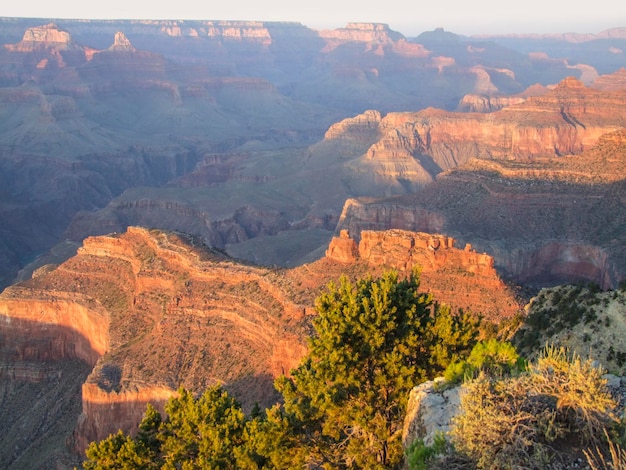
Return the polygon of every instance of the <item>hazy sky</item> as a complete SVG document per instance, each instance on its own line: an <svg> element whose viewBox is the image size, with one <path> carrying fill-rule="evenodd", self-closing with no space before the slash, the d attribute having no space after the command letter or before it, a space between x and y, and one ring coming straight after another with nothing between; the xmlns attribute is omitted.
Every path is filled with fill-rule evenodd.
<svg viewBox="0 0 626 470"><path fill-rule="evenodd" d="M388 23L392 29L411 36L440 27L460 34L544 32L549 33L578 32L583 33L596 33L612 27L626 27L626 7L620 5L622 0L596 0L589 2L577 0L519 0L514 3L506 0L431 0L426 2L414 0L187 0L3 0L0 6L0 16L12 17L65 18L156 19L186 19L296 21L315 29L343 27L348 21L378 22Z"/></svg>

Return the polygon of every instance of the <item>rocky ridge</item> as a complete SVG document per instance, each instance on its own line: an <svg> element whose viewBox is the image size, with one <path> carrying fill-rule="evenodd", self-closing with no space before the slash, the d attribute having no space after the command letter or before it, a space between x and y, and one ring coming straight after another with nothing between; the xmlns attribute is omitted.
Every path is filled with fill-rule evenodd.
<svg viewBox="0 0 626 470"><path fill-rule="evenodd" d="M523 96L530 86L550 87L569 74L588 82L594 66L579 60L587 69L571 67L567 59L524 55L441 31L410 39L381 24L355 23L325 35L295 23L226 21L95 21L1 19L0 37L5 46L0 49L0 100L5 111L0 126L1 171L16 182L0 208L11 226L0 242L1 284L6 286L25 263L70 235L80 242L84 236L124 230L127 225L155 226L160 219L172 222L161 228L194 231L187 218L163 217L163 207L207 214L206 242L218 241L217 247L296 229L323 228L330 235L346 198L387 196L411 192L431 183L437 174L475 155L498 156L509 152L522 159L531 154L578 151L611 123L582 121L562 96L550 104L550 113L484 113L482 118L449 114L467 94L488 96L490 110L503 105L505 95ZM342 132L331 123L367 114L366 109L378 109L381 117L367 116L369 128L353 123L351 138L321 138L326 129ZM258 207L258 190L298 203L278 207L270 228L252 214L267 214L267 208ZM229 214L213 206L215 192L237 202ZM570 87L566 91L576 100L589 91ZM203 164L210 155L224 155L223 163ZM37 230L38 216L54 230ZM514 123L496 125L489 119L511 119ZM45 166L54 178L41 178L39 171ZM136 200L138 194L150 192L151 200ZM534 124L520 125L518 119L538 119ZM124 190L142 186L118 201ZM179 184L196 190L170 191ZM197 202L197 207L183 207L186 200ZM20 183L34 172L32 184ZM604 106L607 99L600 97L596 105ZM110 171L119 164L125 171Z"/></svg>
<svg viewBox="0 0 626 470"><path fill-rule="evenodd" d="M346 202L338 227L357 234L364 230L378 230L389 227L444 233L472 244L477 250L486 252L494 256L496 268L507 277L524 284L563 283L585 280L595 282L604 288L615 287L626 275L626 266L623 254L623 232L619 227L623 224L624 172L624 130L602 136L595 147L577 156L524 161L475 159L454 170L441 174L435 182L414 195L373 201L352 199Z"/></svg>
<svg viewBox="0 0 626 470"><path fill-rule="evenodd" d="M577 79L569 78L562 81L553 90L536 90L495 112L452 112L431 108L414 113L389 113L385 116L372 110L335 124L326 132L325 140L341 142L342 148L359 149L359 145L370 145L363 155L354 155L345 165L353 195L373 196L371 188L376 188L388 196L418 190L433 182L438 174L462 165L471 159L523 160L579 154L595 144L601 136L626 127L626 88L605 91L585 86Z"/></svg>
<svg viewBox="0 0 626 470"><path fill-rule="evenodd" d="M327 258L289 270L275 270L238 264L199 245L198 240L181 235L130 227L126 233L87 238L74 257L57 267L42 268L33 279L6 289L0 296L0 371L7 384L28 382L45 386L62 375L64 364L78 360L91 369L88 376L74 386L82 389L82 412L68 431L68 445L80 453L91 440L100 439L122 427L128 431L140 420L147 401L160 408L180 385L198 391L216 383L223 383L249 410L253 404L272 405L277 398L272 386L273 379L295 367L305 352L313 301L326 283L337 280L342 273L354 277L378 273L393 267L406 274L416 264L422 265L422 288L433 292L438 301L476 312L487 313L490 319L512 316L520 309L516 299L499 279L488 256L454 248L454 240L441 236L397 231L362 234L360 254L350 258L341 247L355 242L344 233L329 245ZM26 412L9 425L16 426L19 419L41 419ZM18 397L12 398L15 407L24 408ZM45 441L45 434L30 437ZM17 446L24 452L32 451L26 446ZM19 451L14 458L25 458Z"/></svg>
<svg viewBox="0 0 626 470"><path fill-rule="evenodd" d="M344 41L352 41L374 43L391 43L404 38L400 33L391 30L389 25L380 23L358 23L352 22L347 24L345 28L341 28L330 30L319 31L320 36L326 39L332 39Z"/></svg>
<svg viewBox="0 0 626 470"><path fill-rule="evenodd" d="M82 451L87 443L117 430L120 423L137 423L148 400L162 405L181 384L197 391L217 382L225 382L232 392L243 397L247 409L255 402L270 404L275 399L271 384L274 377L295 367L305 350L304 309L288 299L269 271L216 260L220 257L202 260L203 254L179 239L141 229L130 229L124 235L86 239L76 256L55 269L40 275L33 280L8 289L1 295L2 337L11 339L3 342L2 359L5 377L18 379L24 364L42 364L79 359L93 368L82 389L83 412L73 438L73 447Z"/></svg>

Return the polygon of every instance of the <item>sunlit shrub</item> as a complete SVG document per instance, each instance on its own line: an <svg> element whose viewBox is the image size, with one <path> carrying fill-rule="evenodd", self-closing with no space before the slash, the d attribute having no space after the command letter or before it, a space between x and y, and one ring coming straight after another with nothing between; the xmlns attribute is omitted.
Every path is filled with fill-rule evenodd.
<svg viewBox="0 0 626 470"><path fill-rule="evenodd" d="M475 379L465 383L461 399L461 413L455 418L451 435L456 451L468 457L481 469L518 469L545 468L556 455L553 444L558 439L564 438L561 442L598 445L604 433L613 428L617 422L614 413L617 403L611 396L602 375L603 371L590 360L583 360L578 356L569 356L565 350L548 347L534 365L530 365L528 371L517 376L493 377L481 372Z"/></svg>

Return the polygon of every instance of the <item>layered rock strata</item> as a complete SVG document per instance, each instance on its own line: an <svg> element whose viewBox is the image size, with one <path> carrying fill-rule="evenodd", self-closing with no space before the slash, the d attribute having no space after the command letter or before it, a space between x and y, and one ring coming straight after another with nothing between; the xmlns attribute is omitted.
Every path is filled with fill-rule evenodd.
<svg viewBox="0 0 626 470"><path fill-rule="evenodd" d="M432 292L438 301L496 318L513 315L519 308L512 293L500 281L488 256L454 248L454 240L448 237L399 231L362 233L359 245L345 232L330 243L327 258L289 270L274 270L238 264L200 245L198 240L185 236L131 227L125 233L87 238L74 257L59 266L40 269L35 278L5 290L0 296L0 374L7 383L46 383L59 378L66 363L77 360L92 369L82 386L82 414L74 417L74 431L68 438L68 445L80 454L89 442L103 438L121 428L129 433L140 420L148 401L160 409L181 385L198 392L213 384L221 383L249 409L257 402L268 407L278 399L272 385L274 378L295 368L306 351L306 339L311 332L309 320L314 313L313 302L325 285L345 274L354 279L395 267L404 276L419 264L423 290ZM38 419L26 412L20 419L31 421Z"/></svg>
<svg viewBox="0 0 626 470"><path fill-rule="evenodd" d="M625 187L623 177L626 151L624 130L602 136L596 146L580 155L549 159L540 158L525 162L519 161L476 159L442 175L433 183L414 195L376 200L351 199L346 202L338 227L357 234L364 230L401 229L444 233L470 244L494 257L496 267L504 276L525 284L550 285L569 282L592 281L605 288L615 287L626 275L623 232Z"/></svg>
<svg viewBox="0 0 626 470"><path fill-rule="evenodd" d="M491 256L474 251L469 244L463 249L456 248L454 238L436 234L393 229L385 231L376 231L364 230L359 233L358 241L352 238L347 230L342 230L338 237L333 238L326 252L326 258L341 263L352 265L364 264L371 270L393 268L402 273L409 273L415 268L420 269L422 286L427 291L433 292L437 301L485 316L489 320L495 321L512 316L519 311L520 306L515 300L514 292L500 279L494 267L494 262Z"/></svg>
<svg viewBox="0 0 626 470"><path fill-rule="evenodd" d="M215 383L223 383L249 407L256 401L269 405L275 401L272 379L296 366L305 350L304 308L294 303L270 271L202 257L207 256L178 238L131 227L125 234L87 239L74 258L28 282L6 290L0 297L0 314L3 342L4 375L32 363L79 359L94 368L83 389L83 413L74 438L75 449L82 451L86 443L106 436L120 427L129 430L141 417L147 401L162 403L182 385L197 391ZM21 372L13 372L12 377L19 378Z"/></svg>

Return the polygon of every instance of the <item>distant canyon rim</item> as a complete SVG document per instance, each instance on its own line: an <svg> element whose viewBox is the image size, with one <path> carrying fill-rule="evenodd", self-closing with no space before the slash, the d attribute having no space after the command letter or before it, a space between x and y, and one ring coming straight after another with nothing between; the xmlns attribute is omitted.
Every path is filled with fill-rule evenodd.
<svg viewBox="0 0 626 470"><path fill-rule="evenodd" d="M415 265L422 266L422 287L453 308L479 313L496 322L522 311L529 290L566 283L594 283L607 290L626 279L626 69L626 27L590 34L465 37L438 28L409 38L380 23L352 23L334 30L316 31L297 23L214 21L125 21L0 18L0 287L0 366L3 426L9 436L0 446L0 465L21 468L73 467L89 441L137 424L148 401L161 406L181 383L197 391L219 381L249 408L277 400L272 380L296 365L306 351L314 300L325 284L344 274L356 278L394 267L404 274Z"/></svg>

